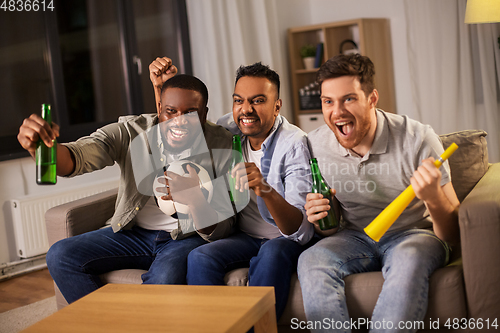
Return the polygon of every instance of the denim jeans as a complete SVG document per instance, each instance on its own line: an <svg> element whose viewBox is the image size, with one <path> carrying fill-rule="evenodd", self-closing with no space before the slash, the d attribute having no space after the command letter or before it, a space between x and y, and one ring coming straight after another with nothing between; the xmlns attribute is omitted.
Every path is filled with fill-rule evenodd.
<svg viewBox="0 0 500 333"><path fill-rule="evenodd" d="M369 332L415 332L417 329L398 329L399 322L423 320L427 310L429 277L436 269L445 265L448 259L448 246L429 230L412 229L385 235L378 244L361 231L343 230L332 236L323 239L300 255L298 266L298 273L303 295L305 312L308 321L322 321L326 319L327 323L313 332L351 332L350 323L346 302L344 278L351 274L381 270L385 280L371 319L372 325ZM343 327L335 330L343 323Z"/></svg>
<svg viewBox="0 0 500 333"><path fill-rule="evenodd" d="M271 286L275 287L276 313L278 320L284 311L288 298L291 276L296 271L298 256L309 245L301 245L291 240L281 237L269 240L254 238L242 232L239 232L231 236L199 247L190 253L188 259L187 283L191 285L225 285L224 276L230 270L243 267L249 267L248 284L252 286Z"/></svg>
<svg viewBox="0 0 500 333"><path fill-rule="evenodd" d="M148 230L138 227L134 227L129 230L124 230L114 233L111 228L105 228L60 240L51 246L46 256L47 266L52 277L66 300L71 303L104 285L98 275L111 271L122 269L141 269L149 271L141 276L144 284L186 284L187 256L191 250L207 242L197 235L180 240L173 240L168 232Z"/></svg>

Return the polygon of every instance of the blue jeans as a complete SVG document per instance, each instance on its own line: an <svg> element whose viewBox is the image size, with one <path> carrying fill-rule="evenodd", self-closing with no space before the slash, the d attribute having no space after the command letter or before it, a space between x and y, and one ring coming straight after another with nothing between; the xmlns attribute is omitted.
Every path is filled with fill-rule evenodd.
<svg viewBox="0 0 500 333"><path fill-rule="evenodd" d="M448 246L430 231L419 229L413 229L386 235L378 244L361 231L343 230L338 233L323 239L300 256L298 264L298 273L303 295L305 312L308 321L322 321L326 319L330 323L345 323L342 329L332 329L325 326L313 332L350 332L349 317L346 302L344 278L351 274L381 270L385 281L372 315L370 332L416 332L412 329L398 329L398 322L423 320L426 313L428 300L428 283L430 275L437 269L445 265L448 259ZM385 327L379 325L385 321ZM391 324L394 328L389 330Z"/></svg>
<svg viewBox="0 0 500 333"><path fill-rule="evenodd" d="M123 269L141 269L149 271L141 276L144 284L186 284L187 256L191 250L207 242L197 235L180 240L173 240L168 232L148 230L138 227L134 227L129 230L124 230L114 233L111 228L105 228L61 240L52 245L47 254L46 259L50 274L66 300L71 303L104 285L98 275L111 271Z"/></svg>
<svg viewBox="0 0 500 333"><path fill-rule="evenodd" d="M298 257L303 250L307 248L307 244L303 246L291 240L281 237L270 240L254 238L242 232L239 232L231 236L199 247L190 253L188 259L187 283L191 285L225 285L224 276L230 270L243 267L249 267L248 281L250 286L271 286L275 287L276 307L276 313L278 320L284 311L288 298L291 276L296 270Z"/></svg>

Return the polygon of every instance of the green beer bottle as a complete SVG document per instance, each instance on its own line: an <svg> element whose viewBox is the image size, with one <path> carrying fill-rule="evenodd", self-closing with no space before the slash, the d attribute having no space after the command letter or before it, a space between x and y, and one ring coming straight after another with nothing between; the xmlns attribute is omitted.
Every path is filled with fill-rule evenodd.
<svg viewBox="0 0 500 333"><path fill-rule="evenodd" d="M230 197L231 201L237 206L246 205L248 201L247 197L248 193L247 189L240 193L240 189L235 189L236 178L231 177L231 171L235 168L237 164L245 162L244 161L242 152L241 139L239 135L233 135L232 140L232 157L229 171L229 175Z"/></svg>
<svg viewBox="0 0 500 333"><path fill-rule="evenodd" d="M335 212L331 200L331 194L330 187L326 183L323 178L320 172L316 158L311 158L310 161L312 176L312 182L313 180L312 189L312 193L322 193L323 197L329 199L329 204L331 208L328 212L328 215L324 218L318 221L321 230L326 230L338 227L338 221L336 217Z"/></svg>
<svg viewBox="0 0 500 333"><path fill-rule="evenodd" d="M35 158L36 164L36 181L38 185L51 185L56 184L56 178L57 144L55 139L53 142L53 146L48 148L45 144L40 138L37 143L36 154ZM41 116L51 127L52 123L52 119L50 105L48 104L42 104L42 111Z"/></svg>

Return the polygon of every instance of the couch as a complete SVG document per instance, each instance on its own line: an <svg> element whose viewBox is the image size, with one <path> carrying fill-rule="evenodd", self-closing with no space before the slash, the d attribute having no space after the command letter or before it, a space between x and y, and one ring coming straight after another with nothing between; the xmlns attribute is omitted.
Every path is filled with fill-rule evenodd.
<svg viewBox="0 0 500 333"><path fill-rule="evenodd" d="M485 328L488 320L490 325L495 319L500 317L500 218L500 163L489 164L484 131L469 130L439 136L445 148L455 141L460 147L450 159L453 185L461 202L459 211L460 245L454 248L449 265L436 271L430 278L429 303L425 321L426 328L420 331L438 332L446 330L445 323L472 328L472 324L482 322L484 331L489 331ZM50 245L60 239L76 235L103 227L107 219L113 214L117 191L112 190L103 193L52 208L46 212L46 223ZM384 279L379 271L352 275L346 278L346 297L351 318L370 318ZM285 312L278 324L279 332L296 331L301 321L305 321L301 290L297 276L293 275L289 299ZM145 271L129 269L106 273L100 277L107 283L141 283L141 275ZM226 274L226 284L231 285L247 285L247 269L237 269ZM58 308L62 308L67 303L56 288ZM440 330L436 327L438 319ZM468 320L465 325L463 318Z"/></svg>

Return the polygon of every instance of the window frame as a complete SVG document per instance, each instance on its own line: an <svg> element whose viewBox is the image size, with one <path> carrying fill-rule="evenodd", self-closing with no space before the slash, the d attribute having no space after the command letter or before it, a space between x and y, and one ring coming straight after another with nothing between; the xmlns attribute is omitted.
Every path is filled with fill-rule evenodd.
<svg viewBox="0 0 500 333"><path fill-rule="evenodd" d="M63 130L57 141L61 142L69 142L90 134L99 128L112 122L94 122L82 124L70 125L69 120L65 90L56 11L47 11L42 14L44 16L46 48L44 57L51 81L50 103L53 107L53 119ZM118 20L120 58L124 80L127 102L126 114L143 114L143 99L137 66L134 62L134 55L138 55L135 31L132 0L115 0L117 10ZM186 4L186 0L172 0L177 29L179 54L182 60L178 67L183 73L192 74L192 65L189 36L189 29ZM28 152L22 148L17 139L17 135L0 136L0 161L6 161L31 156ZM143 59L143 67L148 63L154 59ZM142 75L149 75L144 70Z"/></svg>

